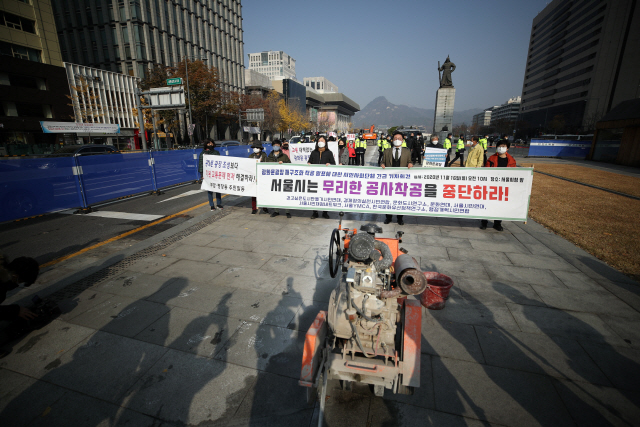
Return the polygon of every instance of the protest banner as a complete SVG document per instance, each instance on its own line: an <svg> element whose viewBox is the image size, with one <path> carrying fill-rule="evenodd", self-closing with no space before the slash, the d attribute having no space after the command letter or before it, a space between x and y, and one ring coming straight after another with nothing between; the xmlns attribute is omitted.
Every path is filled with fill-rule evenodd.
<svg viewBox="0 0 640 427"><path fill-rule="evenodd" d="M225 157L213 155L203 155L203 179L201 189L214 192L244 196L255 197L257 185L256 174L256 167L257 159L253 159L237 157Z"/></svg>
<svg viewBox="0 0 640 427"><path fill-rule="evenodd" d="M447 149L442 149L427 147L425 147L424 156L422 164L423 167L444 167L446 159Z"/></svg>
<svg viewBox="0 0 640 427"><path fill-rule="evenodd" d="M347 140L355 140L356 138L356 134L350 133L351 134L347 134L346 137Z"/></svg>
<svg viewBox="0 0 640 427"><path fill-rule="evenodd" d="M257 167L257 202L260 207L355 212L381 214L398 214L463 218L494 219L517 221L526 221L531 191L533 168L431 168L427 170L419 168L389 168L332 166L298 165L287 164L279 165L260 163Z"/></svg>
<svg viewBox="0 0 640 427"><path fill-rule="evenodd" d="M292 163L297 164L307 164L309 157L311 153L315 148L315 143L297 143L289 145L290 155L290 159ZM328 149L333 153L336 164L339 164L339 149L337 141L327 141Z"/></svg>

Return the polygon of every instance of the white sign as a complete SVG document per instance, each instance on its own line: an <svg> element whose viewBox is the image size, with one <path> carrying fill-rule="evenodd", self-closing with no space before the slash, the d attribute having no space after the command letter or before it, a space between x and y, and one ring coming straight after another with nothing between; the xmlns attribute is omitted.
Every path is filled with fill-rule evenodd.
<svg viewBox="0 0 640 427"><path fill-rule="evenodd" d="M307 164L311 153L315 148L315 143L297 143L289 145L290 156L291 163L298 164ZM333 153L336 164L337 166L339 163L339 152L338 141L330 141L327 143L330 151Z"/></svg>
<svg viewBox="0 0 640 427"><path fill-rule="evenodd" d="M260 129L259 127L243 126L244 133L245 132L253 134L258 134L260 133Z"/></svg>
<svg viewBox="0 0 640 427"><path fill-rule="evenodd" d="M332 136L337 139L337 133L335 132L328 132L327 135L328 137L332 137Z"/></svg>
<svg viewBox="0 0 640 427"><path fill-rule="evenodd" d="M94 133L111 134L120 133L120 124L114 124L91 123L69 122L56 122L40 121L41 127L44 133Z"/></svg>
<svg viewBox="0 0 640 427"><path fill-rule="evenodd" d="M444 149L425 147L424 156L422 164L423 167L444 167L448 150Z"/></svg>
<svg viewBox="0 0 640 427"><path fill-rule="evenodd" d="M347 134L346 137L347 140L355 140L356 138L356 134Z"/></svg>
<svg viewBox="0 0 640 427"><path fill-rule="evenodd" d="M165 86L167 87L154 88L150 88L148 92L144 94L148 96L150 108L157 110L168 109L175 109L185 107L185 92L183 86Z"/></svg>
<svg viewBox="0 0 640 427"><path fill-rule="evenodd" d="M256 167L257 159L253 159L236 157L225 157L213 155L203 155L203 180L201 188L203 190L214 192L244 196L256 197Z"/></svg>
<svg viewBox="0 0 640 427"><path fill-rule="evenodd" d="M533 168L438 168L424 169L360 167L303 165L258 163L257 168L258 181L257 192L257 204L263 207L354 212L385 214L401 214L426 216L526 221L533 177Z"/></svg>

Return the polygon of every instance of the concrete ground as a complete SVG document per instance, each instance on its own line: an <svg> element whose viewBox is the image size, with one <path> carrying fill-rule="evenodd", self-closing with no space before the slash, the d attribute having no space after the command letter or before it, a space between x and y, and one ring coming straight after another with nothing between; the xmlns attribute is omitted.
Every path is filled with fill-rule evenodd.
<svg viewBox="0 0 640 427"><path fill-rule="evenodd" d="M304 389L298 385L304 335L318 310L326 309L330 293L337 283L327 273L328 240L338 218L309 220L310 211L293 211L293 218L250 215L249 200L238 198L222 211L205 213L146 240L107 255L93 263L56 277L51 269L51 279L9 297L8 303L28 300L32 292L58 301L64 312L57 320L12 344L0 361L0 421L7 426L131 425L306 426L317 425L318 403L307 404ZM384 399L373 396L367 386L347 392L330 383L326 412L327 426L503 425L508 426L551 425L637 425L640 417L640 285L535 223L503 223L505 231L479 230L477 220L405 217L406 226L382 225L383 215L346 215L347 228L374 221L383 226L383 237L392 237L398 229L405 232L402 245L418 260L425 271L438 271L452 277L455 284L444 311L423 310L422 329L421 386L412 397L386 393Z"/></svg>

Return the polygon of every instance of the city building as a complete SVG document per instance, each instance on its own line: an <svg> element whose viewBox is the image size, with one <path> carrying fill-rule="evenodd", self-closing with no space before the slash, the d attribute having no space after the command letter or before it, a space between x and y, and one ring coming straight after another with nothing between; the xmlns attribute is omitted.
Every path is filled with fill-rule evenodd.
<svg viewBox="0 0 640 427"><path fill-rule="evenodd" d="M54 150L57 145L65 141L64 135L44 134L40 126L40 121L70 121L73 114L72 108L68 105L69 88L60 55L60 50L55 32L52 9L49 1L31 1L3 0L0 4L0 103L0 155L46 154Z"/></svg>
<svg viewBox="0 0 640 427"><path fill-rule="evenodd" d="M147 69L154 64L173 66L187 58L191 60L200 60L218 69L224 90L241 92L244 88L244 71L242 17L241 0L133 0L129 1L95 0L84 2L68 0L57 0L52 4L63 61L143 78Z"/></svg>
<svg viewBox="0 0 640 427"><path fill-rule="evenodd" d="M295 60L287 54L282 51L264 51L266 52L254 53L249 53L249 69L265 75L272 79L280 78L281 79L296 79L295 64Z"/></svg>
<svg viewBox="0 0 640 427"><path fill-rule="evenodd" d="M472 125L476 125L482 127L491 125L490 124L491 120L492 110L498 106L494 106L486 109L482 112L474 115L473 118Z"/></svg>
<svg viewBox="0 0 640 427"><path fill-rule="evenodd" d="M345 95L341 93L320 93L308 87L306 89L306 103L308 112L308 116L315 129L323 132L331 130L336 130L339 132L347 132L352 126L352 119L356 112L360 111L360 106L355 102Z"/></svg>
<svg viewBox="0 0 640 427"><path fill-rule="evenodd" d="M137 117L132 113L136 105L136 97L135 93L139 82L139 78L109 71L68 63L64 63L69 88L76 122L116 124L120 125L120 133L111 135L77 134L78 138L88 143L113 145L118 149L135 149L134 136L137 132ZM87 95L91 95L90 99Z"/></svg>
<svg viewBox="0 0 640 427"><path fill-rule="evenodd" d="M597 120L622 101L640 97L640 16L640 8L635 0L590 0L578 1L552 0L533 20L522 92L519 120L528 124L529 131L544 131L552 121L563 125L563 132L591 131Z"/></svg>
<svg viewBox="0 0 640 427"><path fill-rule="evenodd" d="M515 123L517 121L520 107L521 103L521 96L516 96L518 97L511 98L505 103L499 106L493 107L493 108L490 114L490 124L493 125L497 122L501 120L505 120L509 122Z"/></svg>
<svg viewBox="0 0 640 427"><path fill-rule="evenodd" d="M303 81L304 86L315 90L319 93L335 93L339 92L338 87L324 77L311 77L307 78L304 78Z"/></svg>
<svg viewBox="0 0 640 427"><path fill-rule="evenodd" d="M248 69L244 69L245 87L245 94L257 94L265 97L271 89L273 91L273 86L269 77L254 70Z"/></svg>
<svg viewBox="0 0 640 427"><path fill-rule="evenodd" d="M281 79L272 79L271 82L273 88L276 92L280 93L285 102L290 108L298 110L302 115L306 114L306 91L304 85L293 79Z"/></svg>

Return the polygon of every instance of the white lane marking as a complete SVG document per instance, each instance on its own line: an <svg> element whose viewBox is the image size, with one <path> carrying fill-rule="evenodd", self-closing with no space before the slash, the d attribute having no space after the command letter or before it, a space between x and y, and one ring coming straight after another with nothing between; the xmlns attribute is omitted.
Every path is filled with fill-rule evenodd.
<svg viewBox="0 0 640 427"><path fill-rule="evenodd" d="M141 214L120 212L106 211L98 211L85 214L77 214L79 215L90 216L94 216L107 218L126 219L131 220L148 221L152 221L164 217L164 215L157 215Z"/></svg>
<svg viewBox="0 0 640 427"><path fill-rule="evenodd" d="M197 189L199 190L194 190L188 191L179 195L163 200L156 203L161 203L172 200L188 196L199 193L204 192L204 190L203 190Z"/></svg>

